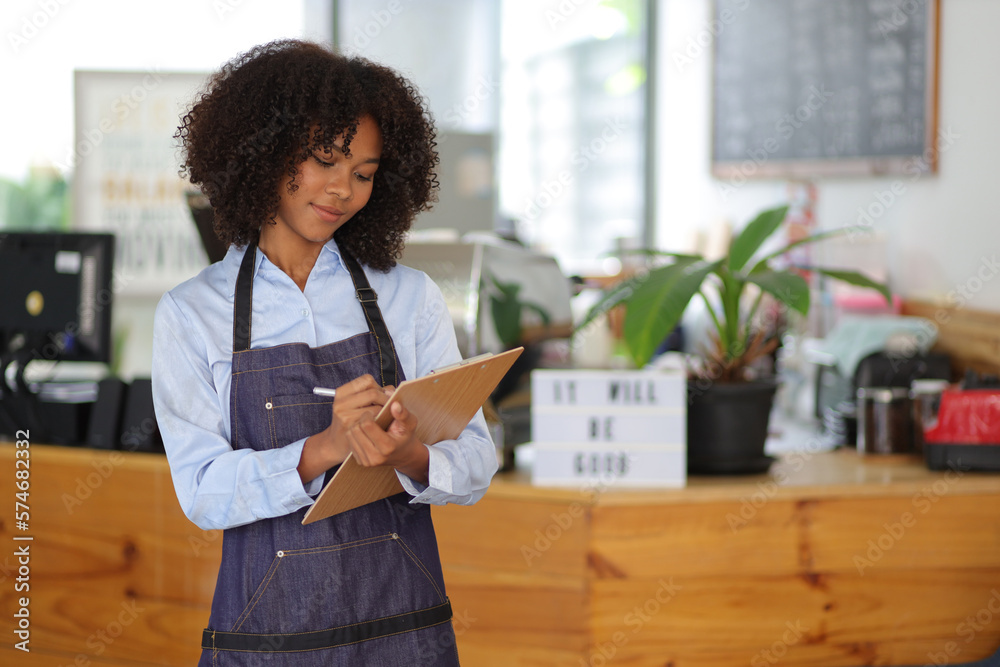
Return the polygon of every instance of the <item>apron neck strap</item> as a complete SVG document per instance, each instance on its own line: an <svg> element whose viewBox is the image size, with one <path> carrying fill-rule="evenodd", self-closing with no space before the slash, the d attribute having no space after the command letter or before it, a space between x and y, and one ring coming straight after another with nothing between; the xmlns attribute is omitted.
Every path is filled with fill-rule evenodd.
<svg viewBox="0 0 1000 667"><path fill-rule="evenodd" d="M253 276L257 245L257 241L250 241L247 246L236 281L234 300L234 322L233 349L234 353L250 350Z"/></svg>
<svg viewBox="0 0 1000 667"><path fill-rule="evenodd" d="M377 293L371 288L367 278L361 266L354 257L341 248L340 253L345 266L350 274L356 290L356 296L365 313L369 329L376 339L380 362L381 382L383 386L387 385L398 386L398 380L396 370L397 362L391 338L377 303Z"/></svg>
<svg viewBox="0 0 1000 667"><path fill-rule="evenodd" d="M360 264L346 250L340 249L341 257L352 279L357 297L364 311L369 330L375 337L378 348L382 385L398 385L396 356L388 330L377 303L377 293L372 289ZM233 346L234 353L250 350L251 330L253 275L257 246L256 241L251 241L248 245L237 277L234 300L234 323Z"/></svg>

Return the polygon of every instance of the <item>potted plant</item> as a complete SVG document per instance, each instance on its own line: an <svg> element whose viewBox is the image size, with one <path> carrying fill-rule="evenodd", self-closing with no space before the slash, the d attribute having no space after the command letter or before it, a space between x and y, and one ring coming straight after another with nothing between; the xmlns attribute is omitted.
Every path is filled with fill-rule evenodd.
<svg viewBox="0 0 1000 667"><path fill-rule="evenodd" d="M638 274L608 290L578 326L578 331L611 308L624 306L623 339L632 360L639 369L648 363L661 343L680 322L687 305L696 297L703 300L712 323L710 343L688 366L688 468L690 472L717 473L757 472L766 470L771 461L763 452L771 406L777 385L774 377L755 377L752 371L756 361L774 351L780 339L779 327L761 326L758 316L765 296L804 316L810 308L810 288L801 271L808 271L851 284L878 290L888 300L892 297L887 287L859 273L811 266L780 265L779 260L795 247L849 232L850 227L819 233L794 242L768 254L762 250L766 241L780 228L789 208L782 206L762 212L733 239L725 256L711 261L697 254L649 253L672 258L672 262Z"/></svg>

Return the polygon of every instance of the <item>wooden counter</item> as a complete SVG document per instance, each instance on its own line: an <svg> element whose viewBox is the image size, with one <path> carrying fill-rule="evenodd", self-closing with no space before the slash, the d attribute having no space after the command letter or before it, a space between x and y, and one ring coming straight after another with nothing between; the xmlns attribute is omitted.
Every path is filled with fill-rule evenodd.
<svg viewBox="0 0 1000 667"><path fill-rule="evenodd" d="M535 489L519 475L499 476L477 506L433 508L464 665L588 665L759 666L777 664L839 667L853 665L952 664L984 657L1000 647L1000 476L957 471L932 473L910 458L860 459L853 451L787 455L766 475L735 478L695 478L682 490ZM0 664L69 665L193 665L197 659L200 633L206 622L221 550L221 533L199 531L181 515L163 456L32 445L29 530L15 530L14 446L0 445L0 588ZM16 547L30 543L31 661L13 649L17 567ZM14 535L34 537L32 542L14 542Z"/></svg>

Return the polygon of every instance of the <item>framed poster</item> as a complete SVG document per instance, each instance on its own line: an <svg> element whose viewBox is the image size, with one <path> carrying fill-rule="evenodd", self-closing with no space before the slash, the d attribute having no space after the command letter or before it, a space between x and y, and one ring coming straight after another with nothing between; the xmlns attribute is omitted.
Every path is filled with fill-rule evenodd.
<svg viewBox="0 0 1000 667"><path fill-rule="evenodd" d="M208 74L152 71L75 71L74 75L75 95L75 137L71 156L73 200L72 228L81 231L104 231L116 233L115 293L125 295L156 296L196 274L208 262L184 196L191 186L179 174L180 155L179 142L173 138L181 117L207 79Z"/></svg>

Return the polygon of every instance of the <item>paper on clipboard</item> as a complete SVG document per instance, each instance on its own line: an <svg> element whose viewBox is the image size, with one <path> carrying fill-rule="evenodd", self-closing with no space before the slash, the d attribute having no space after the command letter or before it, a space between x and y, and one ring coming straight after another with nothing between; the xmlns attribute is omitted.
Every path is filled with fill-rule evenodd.
<svg viewBox="0 0 1000 667"><path fill-rule="evenodd" d="M472 419L524 349L519 347L500 354L474 357L430 373L420 378L402 381L374 420L384 429L392 423L391 404L401 402L418 420L416 435L420 441L429 444L457 438ZM350 454L301 520L304 525L404 491L394 468L386 466L366 467L359 465Z"/></svg>

